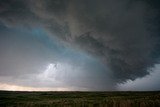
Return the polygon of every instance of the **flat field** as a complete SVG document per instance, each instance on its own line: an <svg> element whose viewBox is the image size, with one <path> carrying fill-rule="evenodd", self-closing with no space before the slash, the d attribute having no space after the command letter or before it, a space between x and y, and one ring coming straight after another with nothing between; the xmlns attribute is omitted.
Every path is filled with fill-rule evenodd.
<svg viewBox="0 0 160 107"><path fill-rule="evenodd" d="M114 92L115 91L111 92L80 92L76 91L70 92L27 92L9 91L0 91L0 107L160 107L160 91L148 92L120 92L122 91Z"/></svg>

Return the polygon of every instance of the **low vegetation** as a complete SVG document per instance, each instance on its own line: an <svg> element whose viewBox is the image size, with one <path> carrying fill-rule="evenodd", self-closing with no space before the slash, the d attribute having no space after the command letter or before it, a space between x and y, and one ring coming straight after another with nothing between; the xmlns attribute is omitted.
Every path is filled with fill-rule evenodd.
<svg viewBox="0 0 160 107"><path fill-rule="evenodd" d="M160 107L160 93L159 91L155 92L27 92L7 91L0 91L0 107Z"/></svg>

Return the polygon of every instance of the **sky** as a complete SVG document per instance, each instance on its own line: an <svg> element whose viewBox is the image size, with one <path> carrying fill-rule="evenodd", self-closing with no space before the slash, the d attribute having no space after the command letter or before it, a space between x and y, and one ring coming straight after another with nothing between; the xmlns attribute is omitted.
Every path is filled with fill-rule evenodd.
<svg viewBox="0 0 160 107"><path fill-rule="evenodd" d="M159 0L0 0L0 90L25 91L155 91L160 90L160 29L160 13Z"/></svg>

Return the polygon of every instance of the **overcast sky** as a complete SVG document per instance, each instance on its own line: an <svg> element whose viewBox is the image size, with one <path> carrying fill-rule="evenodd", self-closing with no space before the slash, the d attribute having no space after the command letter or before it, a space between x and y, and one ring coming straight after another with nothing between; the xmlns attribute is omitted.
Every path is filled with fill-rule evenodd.
<svg viewBox="0 0 160 107"><path fill-rule="evenodd" d="M0 90L33 90L42 91L46 90L53 91L96 91L119 90L145 91L150 90L160 90L160 63L159 65L160 57L160 10L159 6L160 4L159 0L82 0L0 0Z"/></svg>

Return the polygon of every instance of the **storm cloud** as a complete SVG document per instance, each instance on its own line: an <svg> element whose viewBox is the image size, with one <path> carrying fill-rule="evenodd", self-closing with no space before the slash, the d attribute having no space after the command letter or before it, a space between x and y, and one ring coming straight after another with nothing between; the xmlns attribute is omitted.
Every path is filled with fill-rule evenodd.
<svg viewBox="0 0 160 107"><path fill-rule="evenodd" d="M56 38L61 43L73 49L83 51L87 54L98 59L102 62L105 67L107 73L103 73L106 75L105 79L101 80L102 84L113 84L126 82L128 80L134 80L143 77L147 75L151 72L151 68L156 64L159 63L159 56L160 38L157 33L158 27L155 23L156 18L159 14L158 15L158 10L151 5L149 0L148 1L140 0L87 0L1 0L0 5L0 20L5 26L9 28L18 27L30 28L39 27L43 28L48 34L50 39ZM113 78L110 80L110 75ZM111 81L111 83L107 82Z"/></svg>

